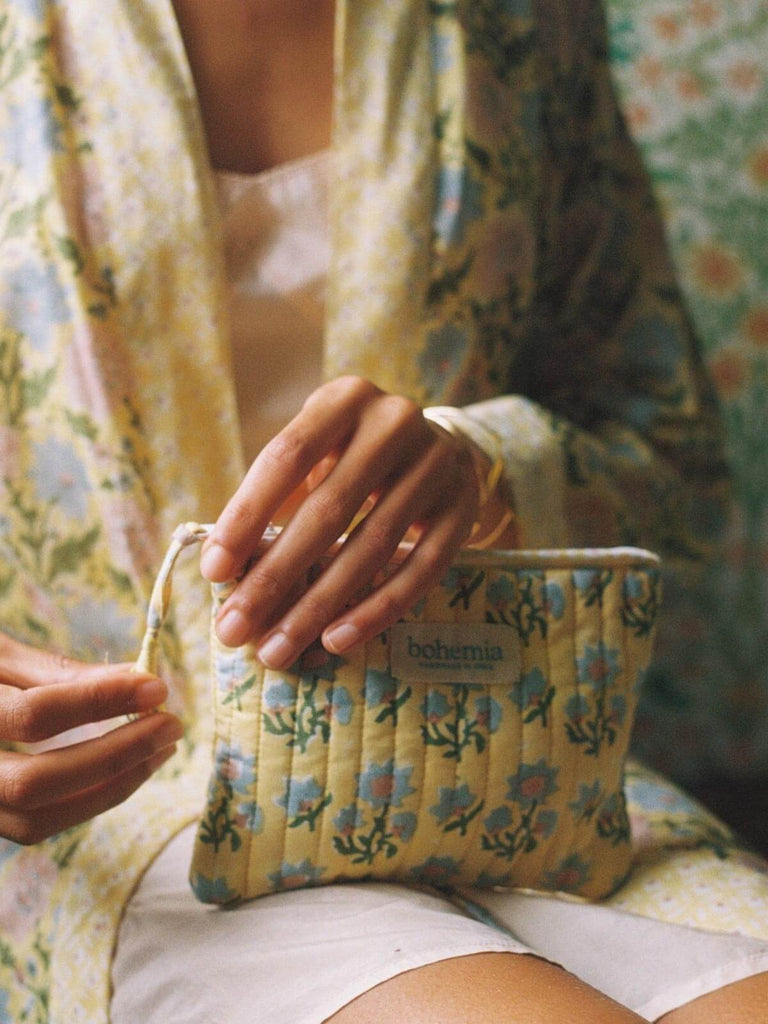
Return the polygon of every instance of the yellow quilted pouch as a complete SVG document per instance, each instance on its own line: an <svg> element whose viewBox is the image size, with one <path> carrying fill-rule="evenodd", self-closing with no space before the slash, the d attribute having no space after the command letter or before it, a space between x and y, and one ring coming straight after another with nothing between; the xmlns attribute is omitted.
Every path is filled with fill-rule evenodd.
<svg viewBox="0 0 768 1024"><path fill-rule="evenodd" d="M623 783L624 765L637 697L651 652L660 594L659 559L637 548L603 550L462 552L443 580L404 619L373 640L339 657L313 646L288 671L267 670L258 662L254 646L226 649L211 632L215 732L212 775L198 828L190 878L195 895L204 902L226 904L290 888L356 879L376 879L442 887L465 885L520 887L603 898L622 882L630 866L630 838ZM156 584L140 666L152 669L158 633L169 601L171 568L181 547L204 537L208 528L189 524L178 531ZM230 588L214 584L213 615Z"/></svg>

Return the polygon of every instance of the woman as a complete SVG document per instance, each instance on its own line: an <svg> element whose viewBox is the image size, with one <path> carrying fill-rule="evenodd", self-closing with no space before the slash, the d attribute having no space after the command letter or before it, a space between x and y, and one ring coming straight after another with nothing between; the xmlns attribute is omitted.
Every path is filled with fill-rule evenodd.
<svg viewBox="0 0 768 1024"><path fill-rule="evenodd" d="M500 540L510 499L527 546L639 542L685 558L708 548L700 510L717 504L721 491L716 418L635 160L617 125L594 5L455 4L250 2L227 6L180 0L171 5L108 0L96 21L88 4L11 0L2 27L4 118L3 382L5 390L2 618L5 628L0 736L12 741L37 740L160 704L167 691L158 680L42 654L40 648L132 659L153 573L173 525L188 518L218 520L201 565L209 580L228 579L246 564L266 523L287 508L292 517L282 541L248 571L217 622L224 643L258 637L263 662L282 668L317 636L336 654L390 624L433 583L464 541ZM618 987L619 1002L526 950L536 946L461 915L437 898L385 886L286 893L215 918L181 901L187 824L197 813L206 771L205 596L189 571L169 648L171 704L185 722L185 741L169 766L137 790L171 755L182 731L175 714L154 715L61 751L3 756L0 832L31 847L2 849L3 892L10 893L3 958L6 1018L107 1019L115 938L113 1020L230 1018L257 1003L262 1020L549 1020L632 1021L757 1020L767 992L764 943L708 936L703 951L691 930L639 933L616 911L567 905L512 897L492 911L518 935L546 906L559 915L548 931L587 930L590 910L607 910L593 925L635 956L667 940L687 965L683 984L646 969L640 995ZM481 493L490 454L429 424L419 409L436 402L460 406L502 438L508 492ZM293 583L373 496L373 508L316 588L295 600ZM358 604L358 590L410 528L420 542L403 572ZM323 231L311 227L328 179L333 228L326 294ZM292 178L263 184L246 177L288 163ZM299 375L308 401L292 409L288 391ZM382 923L360 943L348 921ZM318 338L324 335L326 385L319 388ZM316 255L315 272L304 273L307 235ZM251 936L242 962L233 960L236 940ZM271 366L267 328L283 347ZM269 398L280 393L279 424L271 421ZM224 946L239 985L214 954ZM291 943L298 919L310 944ZM144 867L164 849L129 903ZM299 166L332 144L332 156ZM303 972L297 1006L292 979ZM348 959L362 945L370 960Z"/></svg>

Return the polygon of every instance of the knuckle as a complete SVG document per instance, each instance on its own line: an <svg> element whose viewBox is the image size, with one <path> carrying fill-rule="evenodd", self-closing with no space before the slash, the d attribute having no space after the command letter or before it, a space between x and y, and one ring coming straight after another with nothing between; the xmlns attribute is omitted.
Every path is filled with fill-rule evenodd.
<svg viewBox="0 0 768 1024"><path fill-rule="evenodd" d="M0 803L7 807L17 810L24 810L33 802L36 790L34 774L30 767L28 759L21 757L6 764L0 778Z"/></svg>
<svg viewBox="0 0 768 1024"><path fill-rule="evenodd" d="M249 571L247 575L238 588L237 597L232 603L236 604L237 608L247 614L259 603L275 601L283 592L285 584L279 573L258 561Z"/></svg>
<svg viewBox="0 0 768 1024"><path fill-rule="evenodd" d="M381 592L377 595L375 612L377 621L381 622L383 628L390 624L397 622L407 611L408 602L401 596L388 589Z"/></svg>
<svg viewBox="0 0 768 1024"><path fill-rule="evenodd" d="M283 631L293 640L298 643L309 642L318 635L324 626L332 620L338 608L338 603L334 602L329 594L317 588L313 588L303 598L301 604L301 618L288 619L284 622Z"/></svg>
<svg viewBox="0 0 768 1024"><path fill-rule="evenodd" d="M13 816L8 828L4 830L11 841L22 846L30 846L38 844L48 837L50 830L46 828L44 823L26 815Z"/></svg>
<svg viewBox="0 0 768 1024"><path fill-rule="evenodd" d="M346 491L336 488L320 487L307 498L313 521L342 529L347 526L357 506L352 498Z"/></svg>
<svg viewBox="0 0 768 1024"><path fill-rule="evenodd" d="M382 517L370 515L362 522L360 530L362 539L368 552L372 554L376 562L388 559L396 548L406 531L401 524L391 520L384 521Z"/></svg>
<svg viewBox="0 0 768 1024"><path fill-rule="evenodd" d="M2 713L4 739L20 742L31 743L47 738L46 719L45 711L38 697L40 691L30 690L16 694L9 699Z"/></svg>
<svg viewBox="0 0 768 1024"><path fill-rule="evenodd" d="M311 458L311 438L294 424L290 429L283 430L270 440L262 450L259 459L265 464L268 471L283 468L287 465L304 465Z"/></svg>

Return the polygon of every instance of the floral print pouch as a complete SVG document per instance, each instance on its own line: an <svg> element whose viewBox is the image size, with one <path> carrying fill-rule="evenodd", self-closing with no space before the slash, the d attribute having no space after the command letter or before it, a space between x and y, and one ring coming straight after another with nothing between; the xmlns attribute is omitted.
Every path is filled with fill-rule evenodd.
<svg viewBox="0 0 768 1024"><path fill-rule="evenodd" d="M599 898L612 892L624 879L630 866L630 835L624 795L624 765L638 691L650 657L660 596L659 559L638 548L596 550L463 552L444 578L399 624L341 657L311 647L288 671L264 669L251 645L226 649L211 630L214 722L213 767L197 833L190 878L195 895L204 902L227 904L285 889L352 879L378 879L441 887L464 885L522 887ZM209 528L188 524L177 531L155 587L139 666L153 669L161 626L169 603L171 570L181 548L205 537ZM213 585L214 616L230 587Z"/></svg>

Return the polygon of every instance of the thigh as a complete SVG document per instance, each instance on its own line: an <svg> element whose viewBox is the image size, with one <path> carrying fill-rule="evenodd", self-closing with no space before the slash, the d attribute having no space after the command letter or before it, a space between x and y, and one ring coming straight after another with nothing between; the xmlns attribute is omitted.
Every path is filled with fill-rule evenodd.
<svg viewBox="0 0 768 1024"><path fill-rule="evenodd" d="M660 1018L658 1024L764 1024L768 1018L768 972L764 972L726 986L700 997Z"/></svg>
<svg viewBox="0 0 768 1024"><path fill-rule="evenodd" d="M327 1024L434 1024L541 1024L642 1024L645 1020L555 965L532 955L512 955L504 953L483 953L432 963L392 978L360 996L329 1019Z"/></svg>

